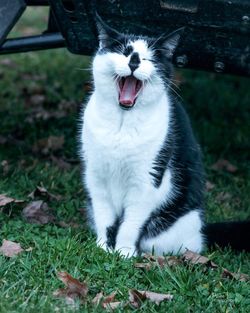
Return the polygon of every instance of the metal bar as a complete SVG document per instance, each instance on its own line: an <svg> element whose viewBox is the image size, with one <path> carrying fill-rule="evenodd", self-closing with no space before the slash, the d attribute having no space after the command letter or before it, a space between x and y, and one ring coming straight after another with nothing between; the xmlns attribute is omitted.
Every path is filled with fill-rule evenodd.
<svg viewBox="0 0 250 313"><path fill-rule="evenodd" d="M0 49L0 54L4 54L20 52L25 52L38 50L51 49L56 48L65 47L65 40L60 33L54 33L52 34L46 34L34 36L25 37L10 39L6 40Z"/></svg>
<svg viewBox="0 0 250 313"><path fill-rule="evenodd" d="M10 31L22 14L25 9L26 5L24 1L22 0L11 0L13 1L0 0L0 45L3 43Z"/></svg>
<svg viewBox="0 0 250 313"><path fill-rule="evenodd" d="M48 6L48 1L46 0L25 0L26 4L29 6Z"/></svg>

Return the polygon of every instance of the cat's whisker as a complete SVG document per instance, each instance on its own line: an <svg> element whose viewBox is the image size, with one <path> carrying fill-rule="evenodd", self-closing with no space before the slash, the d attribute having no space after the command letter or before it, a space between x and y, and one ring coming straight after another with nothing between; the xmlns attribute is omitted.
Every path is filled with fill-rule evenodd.
<svg viewBox="0 0 250 313"><path fill-rule="evenodd" d="M84 71L92 71L92 68L75 68L75 70Z"/></svg>

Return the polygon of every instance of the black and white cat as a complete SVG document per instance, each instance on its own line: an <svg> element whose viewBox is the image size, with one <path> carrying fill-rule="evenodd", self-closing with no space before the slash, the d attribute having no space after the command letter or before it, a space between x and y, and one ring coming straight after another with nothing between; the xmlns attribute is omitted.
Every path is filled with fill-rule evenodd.
<svg viewBox="0 0 250 313"><path fill-rule="evenodd" d="M83 123L81 136L82 146L81 151L85 165L84 180L89 197L89 221L97 236L97 242L102 248L119 250L121 255L129 257L144 252L153 252L158 255L169 253L181 253L187 249L198 252L202 251L205 241L203 224L203 209L204 173L201 158L201 151L194 137L187 114L179 102L171 93L171 81L173 70L171 59L183 31L180 29L164 37L154 40L144 37L121 34L108 26L98 17L99 49L93 60L94 91L90 98L83 115Z"/></svg>

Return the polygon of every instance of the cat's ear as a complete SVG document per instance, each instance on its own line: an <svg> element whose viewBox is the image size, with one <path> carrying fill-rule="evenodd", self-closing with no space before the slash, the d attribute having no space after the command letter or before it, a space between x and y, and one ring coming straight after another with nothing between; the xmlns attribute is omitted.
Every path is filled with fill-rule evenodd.
<svg viewBox="0 0 250 313"><path fill-rule="evenodd" d="M99 41L99 47L102 48L106 48L112 45L113 43L118 41L120 36L120 34L115 30L106 24L99 15L100 14L96 13L96 23Z"/></svg>
<svg viewBox="0 0 250 313"><path fill-rule="evenodd" d="M160 40L161 46L161 50L162 48L165 52L165 55L169 58L171 59L178 45L180 39L185 29L185 27L182 27L161 38Z"/></svg>

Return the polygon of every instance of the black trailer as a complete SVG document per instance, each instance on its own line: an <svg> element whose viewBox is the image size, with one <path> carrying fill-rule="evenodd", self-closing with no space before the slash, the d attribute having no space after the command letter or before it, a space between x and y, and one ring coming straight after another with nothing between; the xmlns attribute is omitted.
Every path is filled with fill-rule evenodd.
<svg viewBox="0 0 250 313"><path fill-rule="evenodd" d="M66 46L72 53L89 55L96 49L96 30L94 20L96 10L108 24L123 32L129 32L155 37L185 25L186 29L181 42L174 56L174 62L177 67L181 67L250 76L250 0L244 0L158 0L98 0L94 1L80 0L0 0L0 54L20 52L61 47ZM21 16L27 6L39 6L46 5L50 7L49 20L47 29L40 35L12 39L8 39L9 32Z"/></svg>

